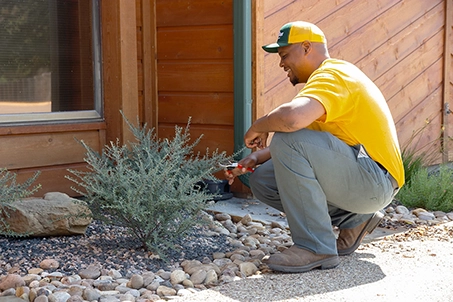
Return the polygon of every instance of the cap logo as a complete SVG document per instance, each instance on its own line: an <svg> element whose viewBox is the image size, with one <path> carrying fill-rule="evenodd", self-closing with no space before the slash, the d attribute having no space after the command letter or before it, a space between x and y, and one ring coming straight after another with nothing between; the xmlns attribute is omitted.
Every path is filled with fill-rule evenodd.
<svg viewBox="0 0 453 302"><path fill-rule="evenodd" d="M278 38L279 41L284 34L284 32L282 31L280 31Z"/></svg>

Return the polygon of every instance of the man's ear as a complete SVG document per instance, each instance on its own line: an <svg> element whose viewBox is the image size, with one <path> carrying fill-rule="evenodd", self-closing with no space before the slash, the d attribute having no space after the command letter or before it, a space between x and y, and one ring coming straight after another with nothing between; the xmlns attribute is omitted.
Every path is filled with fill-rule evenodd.
<svg viewBox="0 0 453 302"><path fill-rule="evenodd" d="M311 43L308 41L304 41L303 43L302 41L302 46L305 54L307 54L311 51L312 47Z"/></svg>

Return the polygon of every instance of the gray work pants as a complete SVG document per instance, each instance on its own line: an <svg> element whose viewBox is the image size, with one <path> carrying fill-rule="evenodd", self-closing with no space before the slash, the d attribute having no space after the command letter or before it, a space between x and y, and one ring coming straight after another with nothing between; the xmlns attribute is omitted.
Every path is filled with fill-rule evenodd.
<svg viewBox="0 0 453 302"><path fill-rule="evenodd" d="M337 226L341 229L347 229L354 228L370 218L377 211L385 207L392 201L394 190L390 181L383 170L370 158L359 152L359 148L349 146L329 133L303 129L296 132L286 133L275 133L270 145L271 159L260 166L250 175L250 184L253 194L261 201L285 213L287 218L294 244L318 254L337 254L336 241L332 226Z"/></svg>

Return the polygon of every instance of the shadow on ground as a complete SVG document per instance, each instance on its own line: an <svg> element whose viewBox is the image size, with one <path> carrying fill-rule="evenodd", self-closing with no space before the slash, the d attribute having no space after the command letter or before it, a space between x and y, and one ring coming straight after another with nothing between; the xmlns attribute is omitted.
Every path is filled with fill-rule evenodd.
<svg viewBox="0 0 453 302"><path fill-rule="evenodd" d="M224 297L225 301L259 302L260 301L280 301L294 299L302 299L309 296L342 290L367 284L377 282L386 277L379 266L366 260L375 257L373 254L365 253L355 253L349 256L341 257L341 263L337 268L329 270L314 270L306 273L294 274L267 273L257 277L244 279L211 289Z"/></svg>

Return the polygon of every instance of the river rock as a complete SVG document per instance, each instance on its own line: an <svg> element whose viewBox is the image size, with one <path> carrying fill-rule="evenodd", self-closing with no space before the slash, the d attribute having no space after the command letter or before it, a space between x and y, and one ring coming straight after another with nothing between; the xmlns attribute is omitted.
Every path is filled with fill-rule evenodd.
<svg viewBox="0 0 453 302"><path fill-rule="evenodd" d="M24 286L25 284L25 282L21 276L16 274L8 274L0 283L0 291L4 291L10 288L14 288Z"/></svg>
<svg viewBox="0 0 453 302"><path fill-rule="evenodd" d="M41 261L39 265L41 269L46 270L59 268L60 265L58 261L54 259L43 259L45 260Z"/></svg>
<svg viewBox="0 0 453 302"><path fill-rule="evenodd" d="M180 270L175 270L171 273L170 280L173 285L181 283L186 279L186 274L184 271Z"/></svg>
<svg viewBox="0 0 453 302"><path fill-rule="evenodd" d="M54 236L85 234L87 226L91 223L91 212L84 202L71 198L67 194L55 192L45 193L44 198L26 198L9 203L8 208L2 209L9 213L4 217L11 230L19 234L27 234L31 236L41 237Z"/></svg>
<svg viewBox="0 0 453 302"><path fill-rule="evenodd" d="M82 297L78 295L74 295L70 297L66 302L82 302L84 301Z"/></svg>
<svg viewBox="0 0 453 302"><path fill-rule="evenodd" d="M240 222L244 225L246 225L251 222L253 221L251 220L253 220L251 215L250 214L246 214L241 220Z"/></svg>
<svg viewBox="0 0 453 302"><path fill-rule="evenodd" d="M214 269L213 269L206 271L206 277L204 281L204 283L209 285L216 284L218 281L218 276Z"/></svg>
<svg viewBox="0 0 453 302"><path fill-rule="evenodd" d="M159 286L156 291L159 296L172 296L176 295L176 290L175 290L172 288L164 286Z"/></svg>
<svg viewBox="0 0 453 302"><path fill-rule="evenodd" d="M239 266L241 273L242 273L246 276L250 276L257 272L258 270L258 269L253 263L249 262L244 262L239 265Z"/></svg>
<svg viewBox="0 0 453 302"><path fill-rule="evenodd" d="M101 274L100 269L98 266L94 265L90 265L86 268L81 270L78 274L81 278L86 279L95 279L99 278Z"/></svg>
<svg viewBox="0 0 453 302"><path fill-rule="evenodd" d="M131 277L129 284L128 282L128 285L129 287L135 289L140 289L144 284L143 277L141 275L135 274Z"/></svg>
<svg viewBox="0 0 453 302"><path fill-rule="evenodd" d="M192 274L190 279L193 283L194 284L202 284L206 278L207 274L208 273L204 270L200 269L199 270L195 272Z"/></svg>
<svg viewBox="0 0 453 302"><path fill-rule="evenodd" d="M397 206L395 210L397 212L395 213L402 214L409 214L410 212L407 207L400 205L398 206Z"/></svg>
<svg viewBox="0 0 453 302"><path fill-rule="evenodd" d="M435 216L435 215L429 212L422 212L420 213L419 213L418 217L419 219L427 221L434 220Z"/></svg>
<svg viewBox="0 0 453 302"><path fill-rule="evenodd" d="M66 292L62 291L58 291L53 293L48 297L49 301L58 302L65 302L72 296Z"/></svg>
<svg viewBox="0 0 453 302"><path fill-rule="evenodd" d="M98 300L100 297L101 296L100 291L99 291L95 289L90 288L86 288L83 293L82 297L86 300L91 301Z"/></svg>

